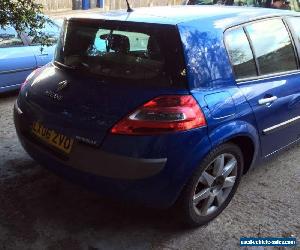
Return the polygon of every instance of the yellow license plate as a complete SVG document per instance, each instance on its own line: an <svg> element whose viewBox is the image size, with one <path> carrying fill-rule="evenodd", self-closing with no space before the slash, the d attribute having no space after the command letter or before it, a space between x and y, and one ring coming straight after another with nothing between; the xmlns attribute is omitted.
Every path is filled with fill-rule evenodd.
<svg viewBox="0 0 300 250"><path fill-rule="evenodd" d="M35 135L43 141L64 152L68 155L71 151L74 140L74 139L68 137L53 130L49 129L45 127L40 123L38 122L34 122L32 126L32 131L34 135Z"/></svg>

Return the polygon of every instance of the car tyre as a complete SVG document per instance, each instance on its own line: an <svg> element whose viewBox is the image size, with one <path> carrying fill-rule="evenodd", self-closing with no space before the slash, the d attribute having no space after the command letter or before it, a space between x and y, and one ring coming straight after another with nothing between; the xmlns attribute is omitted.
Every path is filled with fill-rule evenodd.
<svg viewBox="0 0 300 250"><path fill-rule="evenodd" d="M177 202L177 206L184 222L189 226L195 227L206 224L215 218L224 210L231 200L235 193L239 184L243 171L243 155L239 147L232 143L226 143L217 147L207 155L185 185Z"/></svg>

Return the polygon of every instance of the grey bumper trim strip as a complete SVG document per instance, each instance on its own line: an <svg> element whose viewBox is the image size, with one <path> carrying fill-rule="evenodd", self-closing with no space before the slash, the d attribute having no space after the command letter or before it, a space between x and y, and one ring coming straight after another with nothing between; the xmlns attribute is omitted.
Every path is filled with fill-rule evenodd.
<svg viewBox="0 0 300 250"><path fill-rule="evenodd" d="M268 134L272 133L278 130L289 126L295 123L300 121L300 116L298 116L296 117L281 123L268 128L263 130L263 134L267 135Z"/></svg>

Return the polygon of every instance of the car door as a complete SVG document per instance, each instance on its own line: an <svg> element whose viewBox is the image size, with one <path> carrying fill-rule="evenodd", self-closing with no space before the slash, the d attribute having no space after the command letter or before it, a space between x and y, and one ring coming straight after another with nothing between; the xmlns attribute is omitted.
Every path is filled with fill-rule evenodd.
<svg viewBox="0 0 300 250"><path fill-rule="evenodd" d="M281 18L273 18L255 22L239 27L239 34L229 33L226 42L239 86L249 103L255 115L256 121L261 143L261 151L263 156L267 156L285 147L299 138L300 104L300 77L299 64L293 42L284 22Z"/></svg>
<svg viewBox="0 0 300 250"><path fill-rule="evenodd" d="M13 27L5 27L4 29L0 29L0 92L2 92L9 88L11 89L16 88L24 81L28 74L30 74L37 66L35 57L30 47L26 45Z"/></svg>
<svg viewBox="0 0 300 250"><path fill-rule="evenodd" d="M31 47L34 54L36 58L37 66L40 67L41 67L50 62L53 58L54 53L55 51L55 47L54 45L50 46L32 45Z"/></svg>

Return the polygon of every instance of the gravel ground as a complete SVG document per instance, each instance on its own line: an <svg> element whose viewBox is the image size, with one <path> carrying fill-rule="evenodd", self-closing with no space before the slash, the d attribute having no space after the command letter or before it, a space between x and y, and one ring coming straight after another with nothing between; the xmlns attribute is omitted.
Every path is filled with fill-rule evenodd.
<svg viewBox="0 0 300 250"><path fill-rule="evenodd" d="M184 229L180 226L168 211L154 211L117 203L101 199L96 195L77 186L69 183L47 171L31 159L20 146L15 133L12 116L12 108L16 95L0 96L0 249L50 249L86 249L90 250L101 249L239 249L239 237L244 236L272 236L277 237L295 235L300 241L300 147L296 146L285 152L244 176L238 191L231 203L220 216L207 226L191 230Z"/></svg>

